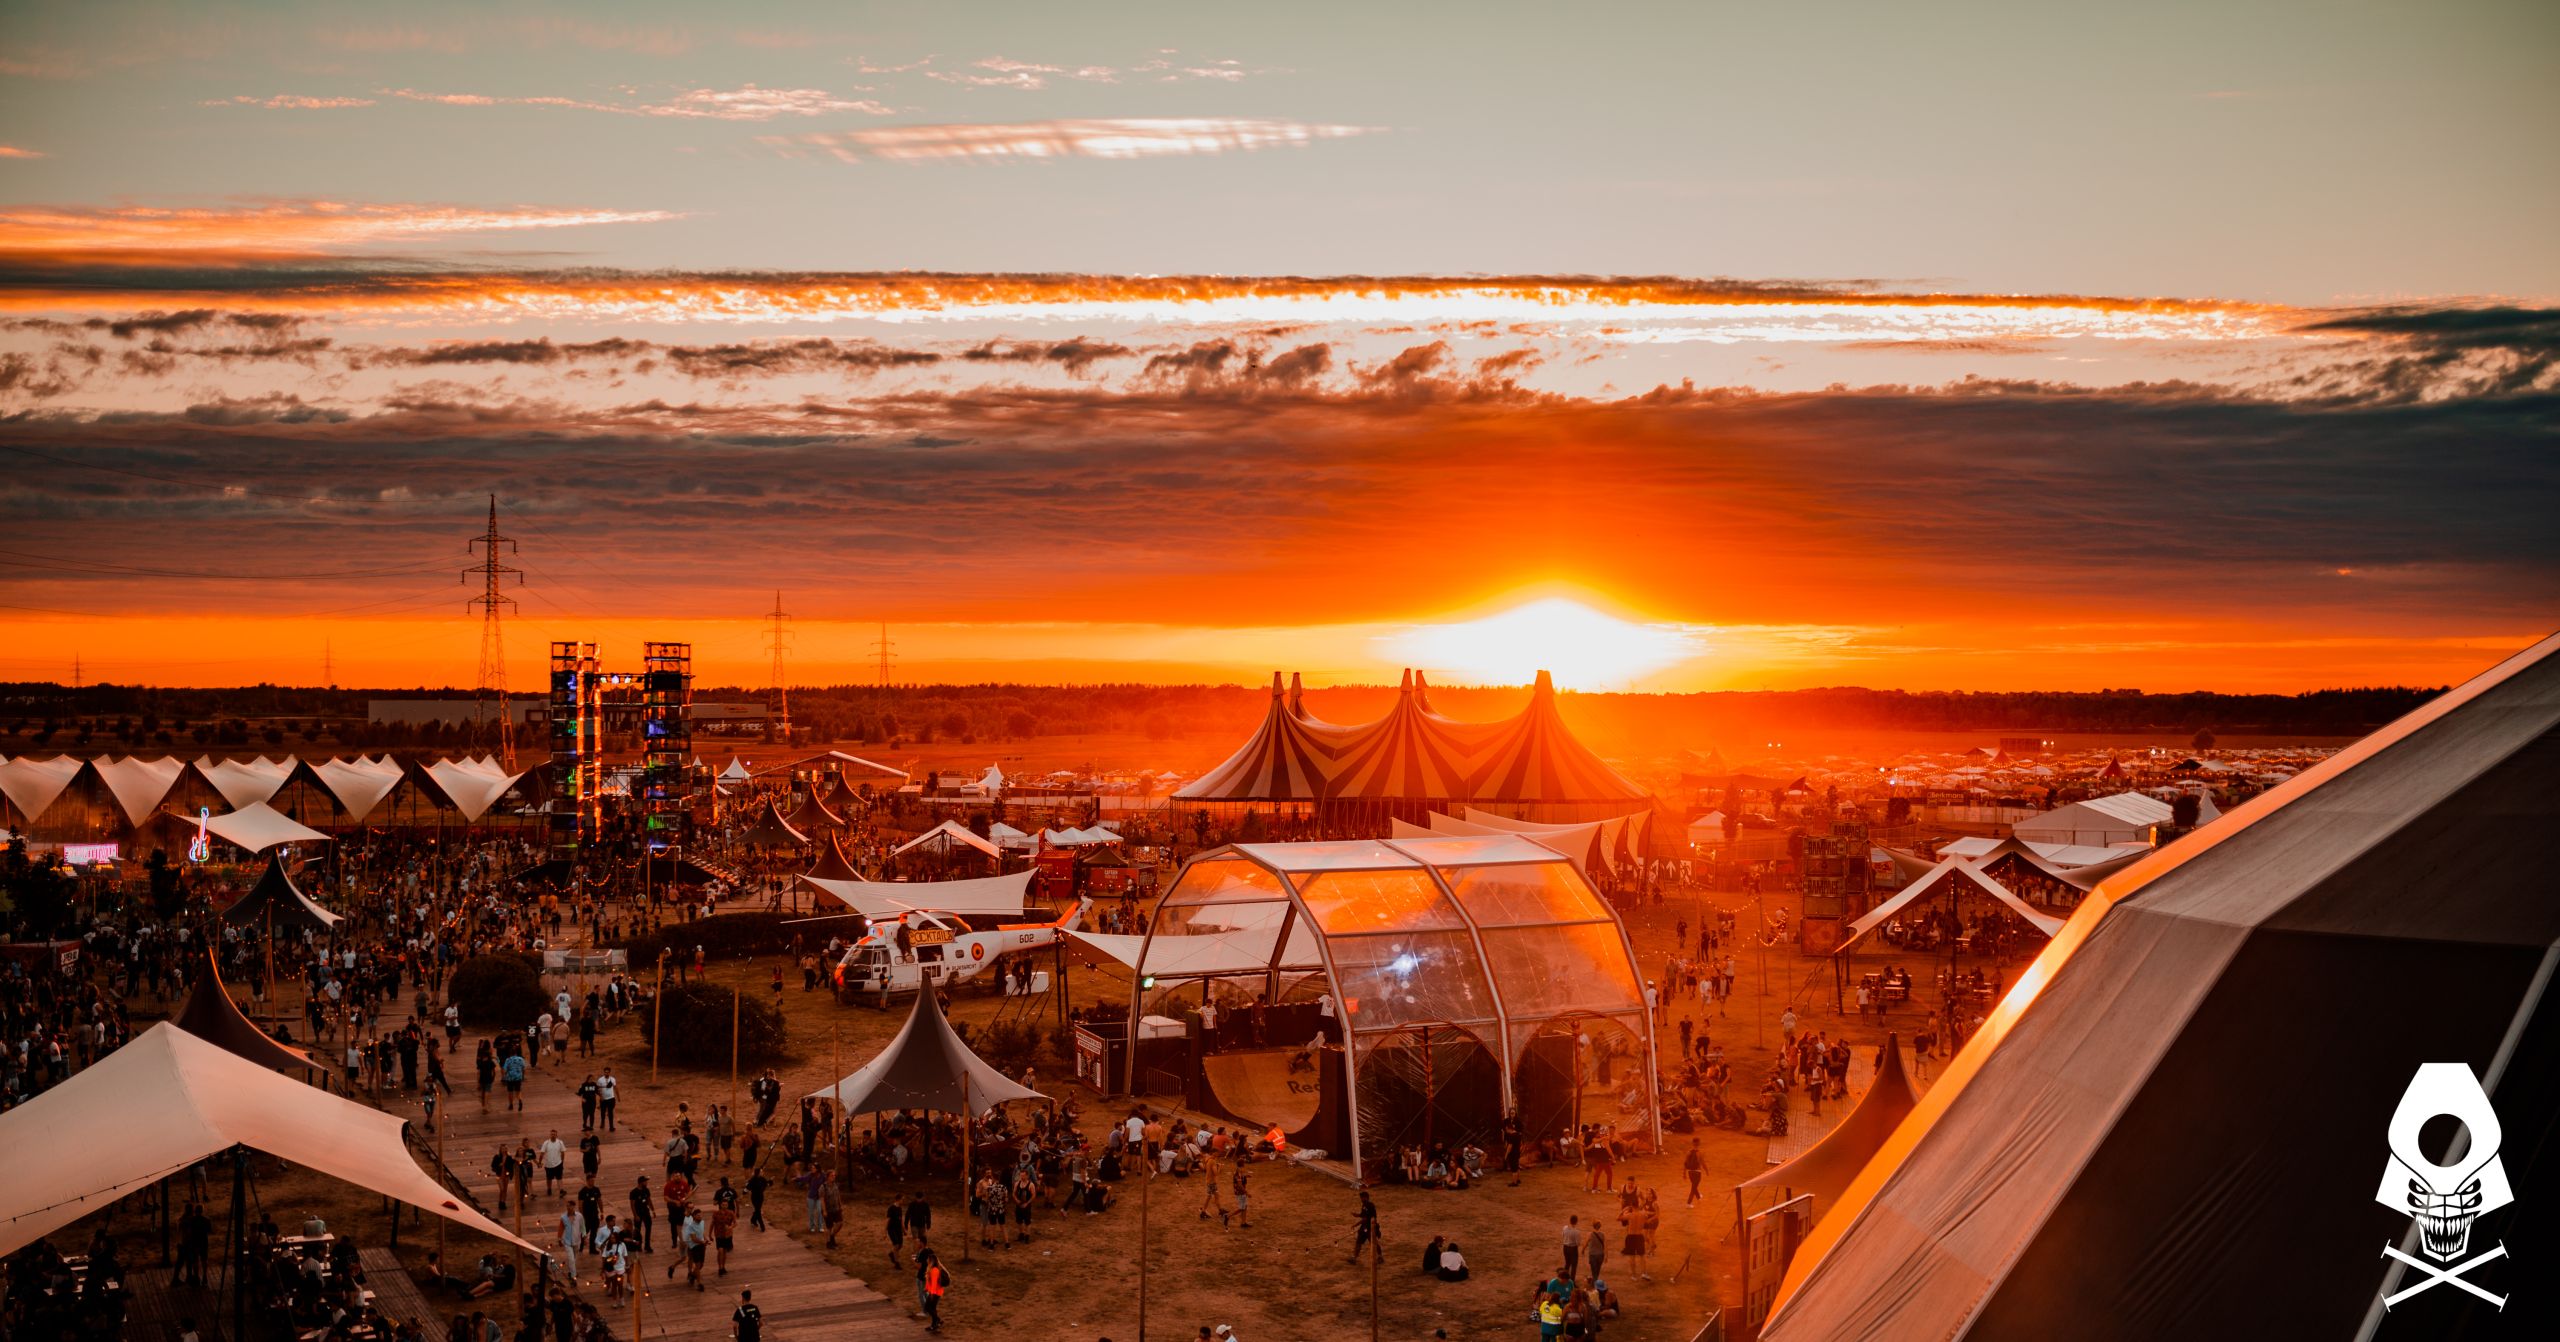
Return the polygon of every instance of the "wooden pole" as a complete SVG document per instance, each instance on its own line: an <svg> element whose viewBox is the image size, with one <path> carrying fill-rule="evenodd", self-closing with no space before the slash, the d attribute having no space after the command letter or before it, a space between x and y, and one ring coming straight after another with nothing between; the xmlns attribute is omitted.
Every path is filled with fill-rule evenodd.
<svg viewBox="0 0 2560 1342"><path fill-rule="evenodd" d="M435 1124L436 1142L436 1154L439 1178L447 1176L451 1172L445 1162L445 1130L449 1125L449 1116L439 1112L438 1120ZM446 1219L440 1215L436 1224L436 1257L441 1269L444 1264L444 1253L446 1246ZM433 1085L430 1081L430 1096L434 1095ZM440 1098L436 1108L441 1111L442 1106Z"/></svg>
<svg viewBox="0 0 2560 1342"><path fill-rule="evenodd" d="M653 996L653 1026L651 1036L651 1079L653 1086L658 1079L658 1058L663 1019L663 996L667 950L662 949L658 959L656 979L656 990Z"/></svg>
<svg viewBox="0 0 2560 1342"><path fill-rule="evenodd" d="M1140 1181L1141 1195L1140 1230L1138 1241L1138 1260L1139 1272L1138 1295L1139 1318L1137 1333L1138 1342L1145 1342L1148 1307L1148 1280L1149 1276L1148 1229L1149 1196L1154 1178L1154 1166L1143 1160L1143 1147L1139 1152L1146 1174Z"/></svg>
<svg viewBox="0 0 2560 1342"><path fill-rule="evenodd" d="M731 1091L729 1113L733 1123L738 1101L738 1080L741 1012L742 1008L742 993L733 987Z"/></svg>
<svg viewBox="0 0 2560 1342"><path fill-rule="evenodd" d="M1383 1256L1382 1236L1372 1239L1372 1283L1371 1304L1372 1326L1372 1342L1380 1342L1380 1320L1379 1313L1380 1273Z"/></svg>

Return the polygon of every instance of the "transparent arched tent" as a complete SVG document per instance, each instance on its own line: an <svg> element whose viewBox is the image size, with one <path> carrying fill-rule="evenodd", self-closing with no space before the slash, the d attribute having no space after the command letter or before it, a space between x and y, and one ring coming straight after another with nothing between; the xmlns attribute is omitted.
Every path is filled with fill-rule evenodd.
<svg viewBox="0 0 2560 1342"><path fill-rule="evenodd" d="M1475 1141L1491 1149L1503 1117L1517 1116L1528 1143L1568 1136L1576 1123L1608 1123L1659 1147L1654 1041L1631 943L1615 913L1564 855L1523 835L1232 845L1205 853L1188 864L1160 902L1138 954L1132 1014L1147 1015L1213 999L1227 1007L1333 998L1346 1051L1350 1156L1364 1172L1405 1146Z"/></svg>

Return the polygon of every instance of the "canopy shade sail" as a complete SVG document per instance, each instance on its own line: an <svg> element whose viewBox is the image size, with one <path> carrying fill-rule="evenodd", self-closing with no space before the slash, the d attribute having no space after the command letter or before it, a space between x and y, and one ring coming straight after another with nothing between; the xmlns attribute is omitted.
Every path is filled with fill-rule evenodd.
<svg viewBox="0 0 2560 1342"><path fill-rule="evenodd" d="M335 758L301 764L301 772L327 792L352 822L363 822L389 796L405 776L399 764L387 756L376 760L359 756L352 758Z"/></svg>
<svg viewBox="0 0 2560 1342"><path fill-rule="evenodd" d="M1941 888L1942 881L1970 881L1977 889L2005 905L2048 938L2063 928L2063 920L2036 909L1977 865L1952 856L1941 861L1851 925L1834 954L1845 954L1857 941Z"/></svg>
<svg viewBox="0 0 2560 1342"><path fill-rule="evenodd" d="M1012 1081L972 1052L952 1030L941 1009L936 990L918 991L908 1021L880 1054L833 1085L813 1093L811 1098L831 1098L845 1116L904 1109L971 1114L994 1104L1023 1100L1040 1101L1048 1097Z"/></svg>
<svg viewBox="0 0 2560 1342"><path fill-rule="evenodd" d="M992 857L1000 856L997 845L955 821L947 820L900 845L892 853L892 857L912 851L946 853L965 848Z"/></svg>
<svg viewBox="0 0 2560 1342"><path fill-rule="evenodd" d="M908 911L929 911L960 915L1005 916L1023 913L1034 871L1025 871L970 880L931 882L874 882L803 877L810 884L873 920L892 919Z"/></svg>
<svg viewBox="0 0 2560 1342"><path fill-rule="evenodd" d="M421 1170L405 1148L403 1120L281 1076L165 1021L60 1084L0 1116L0 1149L9 1152L10 1178L0 1182L0 1254L10 1253L160 1179L235 1145L252 1148L440 1215L455 1224L539 1254L543 1251L479 1214Z"/></svg>
<svg viewBox="0 0 2560 1342"><path fill-rule="evenodd" d="M224 921L236 926L248 926L270 921L278 927L326 930L340 922L339 916L317 905L298 889L284 870L280 857L271 856L267 869L252 890L223 914Z"/></svg>
<svg viewBox="0 0 2560 1342"><path fill-rule="evenodd" d="M185 1031L261 1067L272 1069L311 1069L317 1066L307 1055L277 1042L243 1013L227 992L210 948L188 998L172 1022Z"/></svg>
<svg viewBox="0 0 2560 1342"><path fill-rule="evenodd" d="M114 798L129 824L140 826L154 813L185 771L185 763L173 757L151 760L127 757L120 759L102 758L91 762L92 770Z"/></svg>
<svg viewBox="0 0 2560 1342"><path fill-rule="evenodd" d="M826 771L863 781L884 780L904 781L910 776L906 771L844 752L831 750L799 760L767 766L754 771L755 777L817 771ZM724 771L723 778L731 776Z"/></svg>
<svg viewBox="0 0 2560 1342"><path fill-rule="evenodd" d="M305 826L262 802L255 802L228 813L207 818L203 826L215 836L254 853L264 852L280 845L329 841L329 835Z"/></svg>
<svg viewBox="0 0 2560 1342"><path fill-rule="evenodd" d="M2468 1069L2482 1106L2452 1112L2468 1125L2488 1111L2504 1126L2497 1147L2517 1185L2514 1211L2485 1209L2469 1247L2547 1241L2560 1128L2560 998L2551 991L2560 918L2544 835L2560 831L2560 635L2522 652L2099 884L1802 1244L1762 1335L1774 1342L1842 1338L2067 1337L2095 1342L2246 1332L2277 1301L2287 1337L2495 1336L2500 1315L2442 1291L2386 1314L2379 1298L2421 1280L2385 1259L2377 1240L2419 1252L2392 1120L2429 1063ZM2526 1265L2495 1264L2482 1284L2492 1290L2548 1288ZM2457 1189L2478 1170L2442 1169ZM2377 992L2407 999L2376 1011Z"/></svg>
<svg viewBox="0 0 2560 1342"><path fill-rule="evenodd" d="M846 823L843 817L827 807L814 788L799 806L784 819L791 827L804 834L815 833L824 828L842 828Z"/></svg>
<svg viewBox="0 0 2560 1342"><path fill-rule="evenodd" d="M270 800L292 775L294 764L291 759L273 760L258 758L245 761L218 761L203 756L194 763L197 771L235 810Z"/></svg>
<svg viewBox="0 0 2560 1342"><path fill-rule="evenodd" d="M84 761L68 755L39 760L27 757L0 760L0 793L31 824L67 789L82 769Z"/></svg>
<svg viewBox="0 0 2560 1342"><path fill-rule="evenodd" d="M1162 940L1152 955L1146 954L1148 939L1145 935L1091 933L1069 928L1066 934L1071 941L1134 972L1144 959L1147 974L1160 979L1253 976L1271 971L1321 970L1324 963L1312 930L1302 922L1294 924L1286 949L1281 948L1279 928L1269 926L1235 928L1212 935L1173 937Z"/></svg>
<svg viewBox="0 0 2560 1342"><path fill-rule="evenodd" d="M822 845L822 851L811 870L802 875L811 882L861 882L862 874L843 851L840 843L831 840Z"/></svg>
<svg viewBox="0 0 2560 1342"><path fill-rule="evenodd" d="M463 760L439 760L424 766L422 772L437 792L469 822L476 822L504 797L524 775L520 773L509 773L492 760L482 758Z"/></svg>

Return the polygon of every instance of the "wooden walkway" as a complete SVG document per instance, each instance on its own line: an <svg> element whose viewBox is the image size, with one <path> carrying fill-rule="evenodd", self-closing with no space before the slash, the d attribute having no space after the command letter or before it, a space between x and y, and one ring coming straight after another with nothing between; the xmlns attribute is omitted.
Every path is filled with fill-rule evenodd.
<svg viewBox="0 0 2560 1342"><path fill-rule="evenodd" d="M1849 1092L1845 1098L1824 1101L1821 1114L1815 1117L1801 1090L1789 1094L1789 1131L1783 1136L1768 1139L1766 1160L1772 1167L1797 1157L1829 1134L1864 1098L1875 1078L1874 1046L1855 1045L1845 1081Z"/></svg>
<svg viewBox="0 0 2560 1342"><path fill-rule="evenodd" d="M638 1336L646 1342L724 1342L732 1336L731 1316L740 1289L753 1289L768 1342L823 1338L836 1342L911 1339L923 1331L912 1319L904 1281L892 1284L902 1298L886 1298L780 1228L758 1233L742 1221L725 1279L706 1263L703 1291L686 1290L681 1271L669 1282L668 1227L660 1204L655 1253L635 1257L631 1282L647 1293ZM576 1056L530 1073L523 1087L524 1110L506 1111L503 1085L493 1090L490 1113L481 1113L466 1054L449 1107L443 1157L488 1215L514 1229L519 1211L511 1191L506 1216L497 1216L497 1183L488 1166L498 1144L527 1140L538 1145L555 1129L569 1148L563 1190L573 1193L580 1183L580 1110L574 1090L586 1069ZM637 1095L624 1080L617 1131L600 1134L604 1139L598 1178L606 1213L628 1219L628 1192L638 1175L648 1174L653 1193L664 1180L661 1147L673 1125L672 1105ZM522 1212L522 1238L546 1247L557 1242L559 1197L545 1195L538 1171L533 1184L533 1205ZM632 1338L630 1301L611 1306L604 1299L593 1253L580 1254L581 1296L604 1310L617 1337ZM768 1197L768 1222L804 1213L798 1191L784 1184ZM705 1165L706 1199L725 1167Z"/></svg>

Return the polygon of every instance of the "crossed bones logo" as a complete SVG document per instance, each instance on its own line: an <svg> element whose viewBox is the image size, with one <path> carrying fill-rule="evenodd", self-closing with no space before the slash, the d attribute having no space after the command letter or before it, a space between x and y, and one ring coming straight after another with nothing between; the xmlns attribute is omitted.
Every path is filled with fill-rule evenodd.
<svg viewBox="0 0 2560 1342"><path fill-rule="evenodd" d="M2426 1279L2384 1297L2386 1310L2437 1286L2452 1286L2503 1308L2507 1298L2464 1279L2469 1271L2507 1255L2503 1244L2465 1259L2473 1220L2514 1200L2498 1151L2503 1132L2490 1101L2468 1065L2460 1063L2423 1063L2402 1096L2388 1129L2390 1155L2375 1200L2414 1219L2423 1257L2410 1255L2387 1243L2383 1255L2426 1274ZM2461 1120L2469 1139L2448 1157L2453 1163L2439 1166L2420 1149L2419 1139L2424 1123L2441 1114Z"/></svg>

